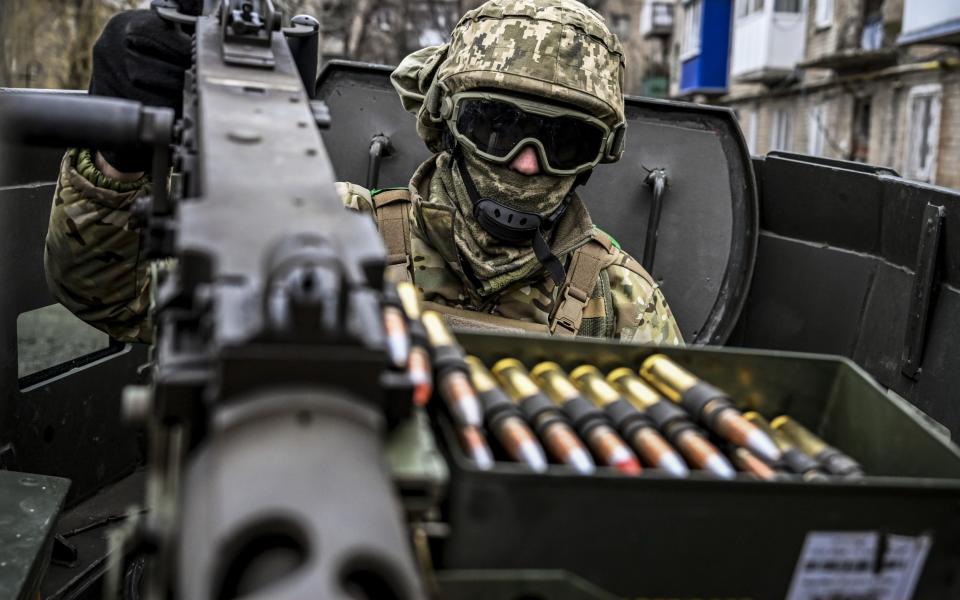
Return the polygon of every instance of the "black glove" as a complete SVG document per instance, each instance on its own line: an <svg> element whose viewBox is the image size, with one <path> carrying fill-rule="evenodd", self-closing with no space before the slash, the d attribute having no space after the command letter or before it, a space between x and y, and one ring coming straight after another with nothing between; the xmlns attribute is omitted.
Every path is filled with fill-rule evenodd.
<svg viewBox="0 0 960 600"><path fill-rule="evenodd" d="M173 108L179 118L182 112L184 73L192 65L191 37L174 24L165 21L151 10L133 10L117 14L108 22L93 48L93 66L89 93L138 101L146 105ZM100 150L101 154L115 168L124 172L149 171L151 152L145 147L120 151Z"/></svg>

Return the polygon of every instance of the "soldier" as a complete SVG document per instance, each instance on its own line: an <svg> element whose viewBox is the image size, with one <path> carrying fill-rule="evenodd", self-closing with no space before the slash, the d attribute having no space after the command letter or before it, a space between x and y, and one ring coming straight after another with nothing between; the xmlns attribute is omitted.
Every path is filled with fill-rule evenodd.
<svg viewBox="0 0 960 600"><path fill-rule="evenodd" d="M615 241L594 226L576 190L598 163L618 161L624 147L623 58L621 45L596 12L573 0L493 0L466 14L455 27L447 44L422 49L408 56L391 75L405 109L416 115L418 133L435 154L417 169L406 189L368 190L349 183L336 184L346 207L373 214L386 244L390 278L413 280L429 307L445 314L454 325L548 332L557 335L580 335L665 344L682 344L681 334L658 284ZM145 157L72 150L64 157L47 235L45 260L48 282L56 297L80 317L121 340L149 341L147 264L140 254L140 233L130 219L130 207L149 182L142 173ZM135 11L120 14L109 23L95 46L91 92L180 108L179 88L170 85L190 63L188 45L173 40L151 12Z"/></svg>

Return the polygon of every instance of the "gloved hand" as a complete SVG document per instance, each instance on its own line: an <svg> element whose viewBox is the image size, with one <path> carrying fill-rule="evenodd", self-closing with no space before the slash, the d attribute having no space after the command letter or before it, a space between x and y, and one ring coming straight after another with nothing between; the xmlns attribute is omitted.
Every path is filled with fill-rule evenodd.
<svg viewBox="0 0 960 600"><path fill-rule="evenodd" d="M164 20L151 10L133 10L117 14L108 22L93 48L93 65L89 94L108 96L138 101L146 105L173 108L179 118L182 112L182 101L184 74L191 64L191 38L177 26ZM132 173L149 170L151 154L148 148L144 147L133 151L99 151L108 163L120 171Z"/></svg>

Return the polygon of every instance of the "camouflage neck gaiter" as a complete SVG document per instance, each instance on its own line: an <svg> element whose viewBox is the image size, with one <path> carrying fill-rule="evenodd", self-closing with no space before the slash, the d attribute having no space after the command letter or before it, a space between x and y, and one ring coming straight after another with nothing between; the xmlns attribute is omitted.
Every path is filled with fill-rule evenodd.
<svg viewBox="0 0 960 600"><path fill-rule="evenodd" d="M529 276L542 267L535 257L531 242L513 245L502 242L483 229L473 216L473 206L455 162L449 152L443 152L436 158L436 171L430 183L430 201L450 205L456 210L453 226L454 240L462 260L466 261L481 284L480 295L486 295L494 293ZM465 152L465 163L481 197L491 197L509 207L546 216L558 208L573 185L576 176L562 177L543 175L528 176L491 163Z"/></svg>

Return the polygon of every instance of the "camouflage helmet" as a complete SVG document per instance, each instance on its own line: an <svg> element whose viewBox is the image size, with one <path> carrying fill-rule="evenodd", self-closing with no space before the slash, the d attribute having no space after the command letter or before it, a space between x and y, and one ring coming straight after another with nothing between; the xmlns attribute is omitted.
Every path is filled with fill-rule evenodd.
<svg viewBox="0 0 960 600"><path fill-rule="evenodd" d="M624 128L624 108L622 90L624 59L620 42L609 30L598 13L576 0L492 0L466 13L453 30L449 44L421 49L405 58L391 76L406 110L417 115L417 132L432 151L441 151L444 126L440 112L442 102L453 94L477 88L495 89L548 99L573 106L603 121L612 129Z"/></svg>

